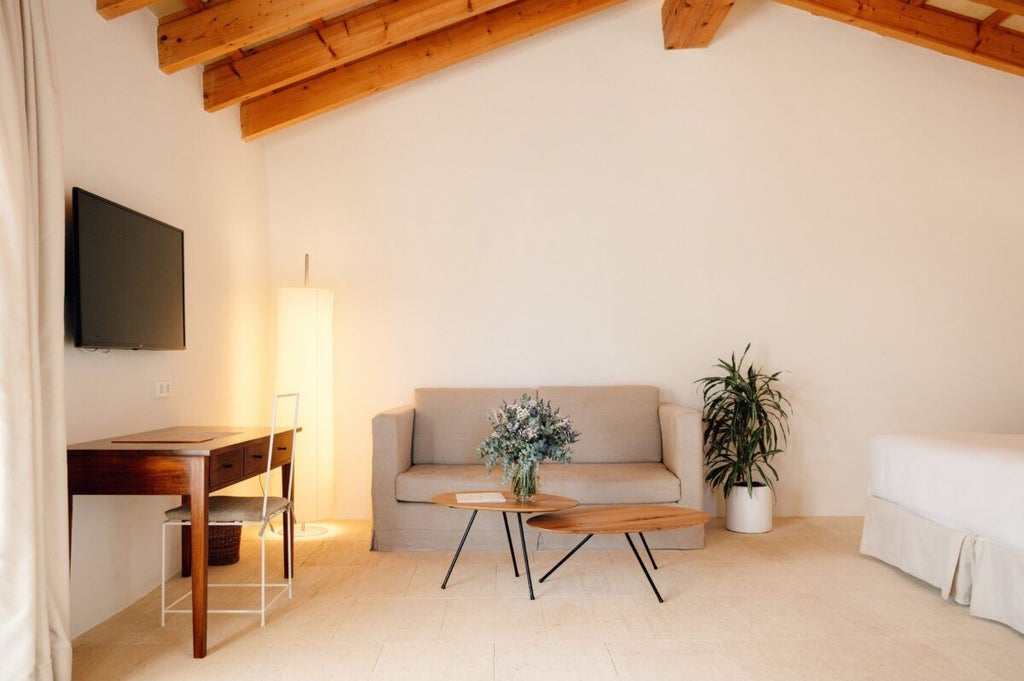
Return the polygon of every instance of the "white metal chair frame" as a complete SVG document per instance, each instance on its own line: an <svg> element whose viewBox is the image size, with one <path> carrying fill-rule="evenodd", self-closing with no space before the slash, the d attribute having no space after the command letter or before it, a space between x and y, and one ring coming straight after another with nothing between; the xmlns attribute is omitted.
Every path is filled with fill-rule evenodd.
<svg viewBox="0 0 1024 681"><path fill-rule="evenodd" d="M208 526L249 526L260 525L259 533L261 552L261 574L259 583L209 583L210 588L238 587L247 588L261 588L261 609L209 609L207 613L232 614L260 614L260 627L265 626L267 609L285 593L292 598L293 557L290 543L286 543L287 581L279 583L266 583L266 530L271 521L292 509L292 492L294 477L294 467L289 477L287 493L283 499L286 503L268 513L270 483L279 400L294 397L294 407L292 425L292 444L291 461L295 461L296 434L298 429L299 393L282 393L274 396L267 459L266 482L263 486L262 512L259 520L244 519L209 521ZM174 607L191 596L191 590L170 604L166 603L166 563L167 527L192 526L189 519L167 519L162 523L161 560L161 627L165 626L167 613L191 613L192 609L179 609ZM239 498L213 496L209 499L211 515L219 499L225 500ZM268 588L281 589L268 603L266 593ZM171 513L184 507L178 507L167 512Z"/></svg>

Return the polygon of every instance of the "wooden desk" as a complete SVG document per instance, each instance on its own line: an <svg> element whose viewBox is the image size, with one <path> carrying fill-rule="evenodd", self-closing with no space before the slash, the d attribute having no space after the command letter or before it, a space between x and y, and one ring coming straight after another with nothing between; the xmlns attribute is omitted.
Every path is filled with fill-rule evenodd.
<svg viewBox="0 0 1024 681"><path fill-rule="evenodd" d="M195 658L205 657L207 652L208 502L209 493L265 472L270 429L266 427L184 426L68 445L69 534L71 525L72 497L77 494L102 495L181 495L183 501L191 502L191 531L183 527L182 561L183 575L188 576L187 568L191 568L193 629L193 653ZM278 430L274 437L273 467L281 467L283 488L287 489L291 471L292 433L290 428ZM289 510L284 521L284 545L285 557L293 541L292 516ZM290 568L285 558L286 577Z"/></svg>

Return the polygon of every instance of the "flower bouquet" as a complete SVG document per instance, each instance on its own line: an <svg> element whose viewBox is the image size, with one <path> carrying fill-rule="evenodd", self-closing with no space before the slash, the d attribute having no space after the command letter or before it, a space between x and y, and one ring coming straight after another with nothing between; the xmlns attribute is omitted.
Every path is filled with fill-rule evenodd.
<svg viewBox="0 0 1024 681"><path fill-rule="evenodd" d="M524 394L518 400L503 404L488 415L488 419L493 429L477 449L478 458L484 459L488 473L499 460L503 470L502 483L511 482L511 489L517 500L523 503L529 502L537 492L538 478L537 473L539 462L546 460L571 463L571 444L577 442L580 434L574 430L570 419L560 414L558 409L552 407L550 401L539 400Z"/></svg>

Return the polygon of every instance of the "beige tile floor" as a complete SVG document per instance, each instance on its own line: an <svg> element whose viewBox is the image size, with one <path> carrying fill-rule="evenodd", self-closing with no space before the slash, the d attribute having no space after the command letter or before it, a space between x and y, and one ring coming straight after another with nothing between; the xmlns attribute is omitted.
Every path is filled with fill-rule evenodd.
<svg viewBox="0 0 1024 681"><path fill-rule="evenodd" d="M529 601L523 579L513 577L507 553L472 551L462 556L446 591L439 589L451 553L375 553L368 551L369 527L365 522L334 522L326 538L298 540L295 598L277 602L262 630L255 615L210 615L209 657L192 660L189 615L171 616L165 629L159 626L159 589L73 641L75 681L127 679L300 679L455 681L568 680L834 681L875 680L1024 680L1024 636L1003 625L971 617L966 608L942 600L936 589L857 552L861 518L777 518L775 531L763 536L727 533L718 520L708 526L707 547L701 551L658 551L655 578L667 602L658 605L630 551L582 550L545 584L536 584L537 600ZM258 568L258 543L246 537L241 565L211 569L212 580L236 580ZM535 577L563 555L557 550L531 554ZM214 591L210 600L225 607L247 607L227 591ZM184 594L187 581L175 577L168 588ZM279 543L267 548L279 562Z"/></svg>

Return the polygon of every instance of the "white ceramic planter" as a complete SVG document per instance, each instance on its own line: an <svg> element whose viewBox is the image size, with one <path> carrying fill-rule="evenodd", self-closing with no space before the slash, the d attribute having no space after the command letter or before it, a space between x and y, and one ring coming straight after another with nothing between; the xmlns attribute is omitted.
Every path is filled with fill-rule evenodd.
<svg viewBox="0 0 1024 681"><path fill-rule="evenodd" d="M767 487L754 487L752 497L745 486L736 485L732 488L729 495L726 499L726 530L742 533L763 533L771 531L773 526L773 492Z"/></svg>

